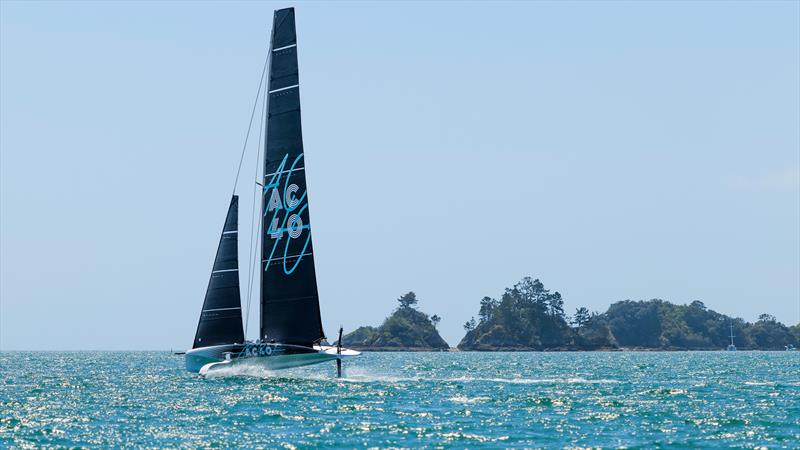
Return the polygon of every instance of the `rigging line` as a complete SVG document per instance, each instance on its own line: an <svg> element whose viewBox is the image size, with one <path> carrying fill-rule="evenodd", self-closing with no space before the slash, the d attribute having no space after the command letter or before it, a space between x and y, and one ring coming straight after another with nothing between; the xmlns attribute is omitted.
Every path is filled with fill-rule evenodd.
<svg viewBox="0 0 800 450"><path fill-rule="evenodd" d="M268 50L262 70L260 81L255 100L243 146L242 152L239 163L233 188L233 193L235 193L244 158L251 129L259 98L261 94L262 84L263 86L266 71L270 57L272 52Z"/></svg>
<svg viewBox="0 0 800 450"><path fill-rule="evenodd" d="M261 218L256 208L257 204L256 200L261 198L262 193L260 191L259 185L255 184L251 210L253 214L250 225L250 246L248 256L248 279L247 302L245 325L245 336L247 336L249 325L250 308L252 297L253 280L255 276L255 268L256 256L253 245L254 237L253 232L255 228L255 237L258 237L261 226ZM257 182L259 173L261 167L260 160L262 137L264 137L264 130L267 105L267 96L265 88L262 100L261 117L260 121L256 160L254 177ZM256 226L254 226L257 217L259 219Z"/></svg>
<svg viewBox="0 0 800 450"><path fill-rule="evenodd" d="M256 269L260 268L260 264L256 264L257 254L261 252L260 246L256 245L254 249L253 248L252 259L253 263L249 281L249 286L248 290L252 292L253 290L253 281L255 277L257 271L261 277L261 271ZM259 220L256 227L256 234L257 238L261 233L262 229L262 222ZM249 307L252 299L248 298L248 320L247 324L249 324Z"/></svg>

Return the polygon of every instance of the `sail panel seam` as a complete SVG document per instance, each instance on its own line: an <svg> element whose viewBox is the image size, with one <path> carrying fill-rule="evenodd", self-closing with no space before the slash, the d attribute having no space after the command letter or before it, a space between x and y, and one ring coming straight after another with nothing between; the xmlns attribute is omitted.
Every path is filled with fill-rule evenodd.
<svg viewBox="0 0 800 450"><path fill-rule="evenodd" d="M217 311L230 310L234 310L241 309L241 307L232 307L228 308L224 308L210 309L205 309L201 311L203 312L210 312Z"/></svg>
<svg viewBox="0 0 800 450"><path fill-rule="evenodd" d="M279 262L283 259L287 259L294 258L310 256L314 253L310 252L308 253L293 255L288 255L284 257L280 258L264 259L263 258L262 263L273 262Z"/></svg>
<svg viewBox="0 0 800 450"><path fill-rule="evenodd" d="M270 94L287 90L299 87L299 84L294 84L296 85L293 85L285 87L272 90L268 91L269 95Z"/></svg>
<svg viewBox="0 0 800 450"><path fill-rule="evenodd" d="M287 49L292 48L297 46L296 42L295 44L291 44L286 46L271 50L273 51L271 52L276 52Z"/></svg>
<svg viewBox="0 0 800 450"><path fill-rule="evenodd" d="M305 169L305 167L297 167L297 168L286 170L265 175L265 177L270 177L278 174L282 174L291 172L296 171L300 171Z"/></svg>

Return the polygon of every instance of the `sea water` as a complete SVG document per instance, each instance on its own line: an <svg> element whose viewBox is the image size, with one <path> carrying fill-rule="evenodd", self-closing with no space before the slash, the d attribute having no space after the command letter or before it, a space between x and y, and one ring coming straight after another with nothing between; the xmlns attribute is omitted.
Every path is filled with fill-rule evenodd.
<svg viewBox="0 0 800 450"><path fill-rule="evenodd" d="M345 378L336 379L334 363L272 373L252 368L229 369L207 380L185 371L182 357L165 352L0 352L0 447L243 447L290 448L416 447L551 448L597 447L680 448L800 448L800 352L422 353L368 353L345 365Z"/></svg>

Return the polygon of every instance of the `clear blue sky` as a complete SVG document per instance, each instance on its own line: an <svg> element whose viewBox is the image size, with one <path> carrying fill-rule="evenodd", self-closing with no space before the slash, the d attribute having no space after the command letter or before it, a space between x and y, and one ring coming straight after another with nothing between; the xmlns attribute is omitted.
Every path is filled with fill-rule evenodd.
<svg viewBox="0 0 800 450"><path fill-rule="evenodd" d="M790 324L800 320L800 2L454 3L302 3L297 8L304 135L323 322L330 337L341 323L348 330L382 321L405 291L416 291L422 311L442 315L442 337L455 346L482 296L495 296L527 274L542 279L546 287L562 292L568 312L580 306L602 311L617 300L660 298L679 303L700 299L712 309L752 320L765 311ZM264 57L272 11L289 3L141 2L117 3L7 2L0 3L0 229L0 349L178 349L191 345ZM250 205L249 189L243 189L242 205ZM251 182L251 161L242 177Z"/></svg>

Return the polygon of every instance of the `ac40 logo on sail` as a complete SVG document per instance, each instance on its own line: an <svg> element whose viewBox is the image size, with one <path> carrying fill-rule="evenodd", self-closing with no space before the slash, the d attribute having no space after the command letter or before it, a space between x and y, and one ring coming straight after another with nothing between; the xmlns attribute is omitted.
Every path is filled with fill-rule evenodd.
<svg viewBox="0 0 800 450"><path fill-rule="evenodd" d="M271 216L267 233L273 241L273 245L265 265L265 272L269 267L271 262L277 258L275 254L279 244L283 241L283 248L282 265L285 274L291 274L297 267L305 254L310 241L311 233L305 233L306 237L301 250L298 254L289 255L290 244L293 240L301 238L305 230L310 230L310 225L303 223L302 214L308 207L305 191L300 195L298 185L290 182L292 174L298 169L297 167L303 157L302 153L294 159L290 169L286 169L289 154L285 155L280 165L272 175L270 181L264 185L264 192L266 203L264 218ZM287 264L287 261L296 258L292 264ZM286 177L281 184L284 173Z"/></svg>

